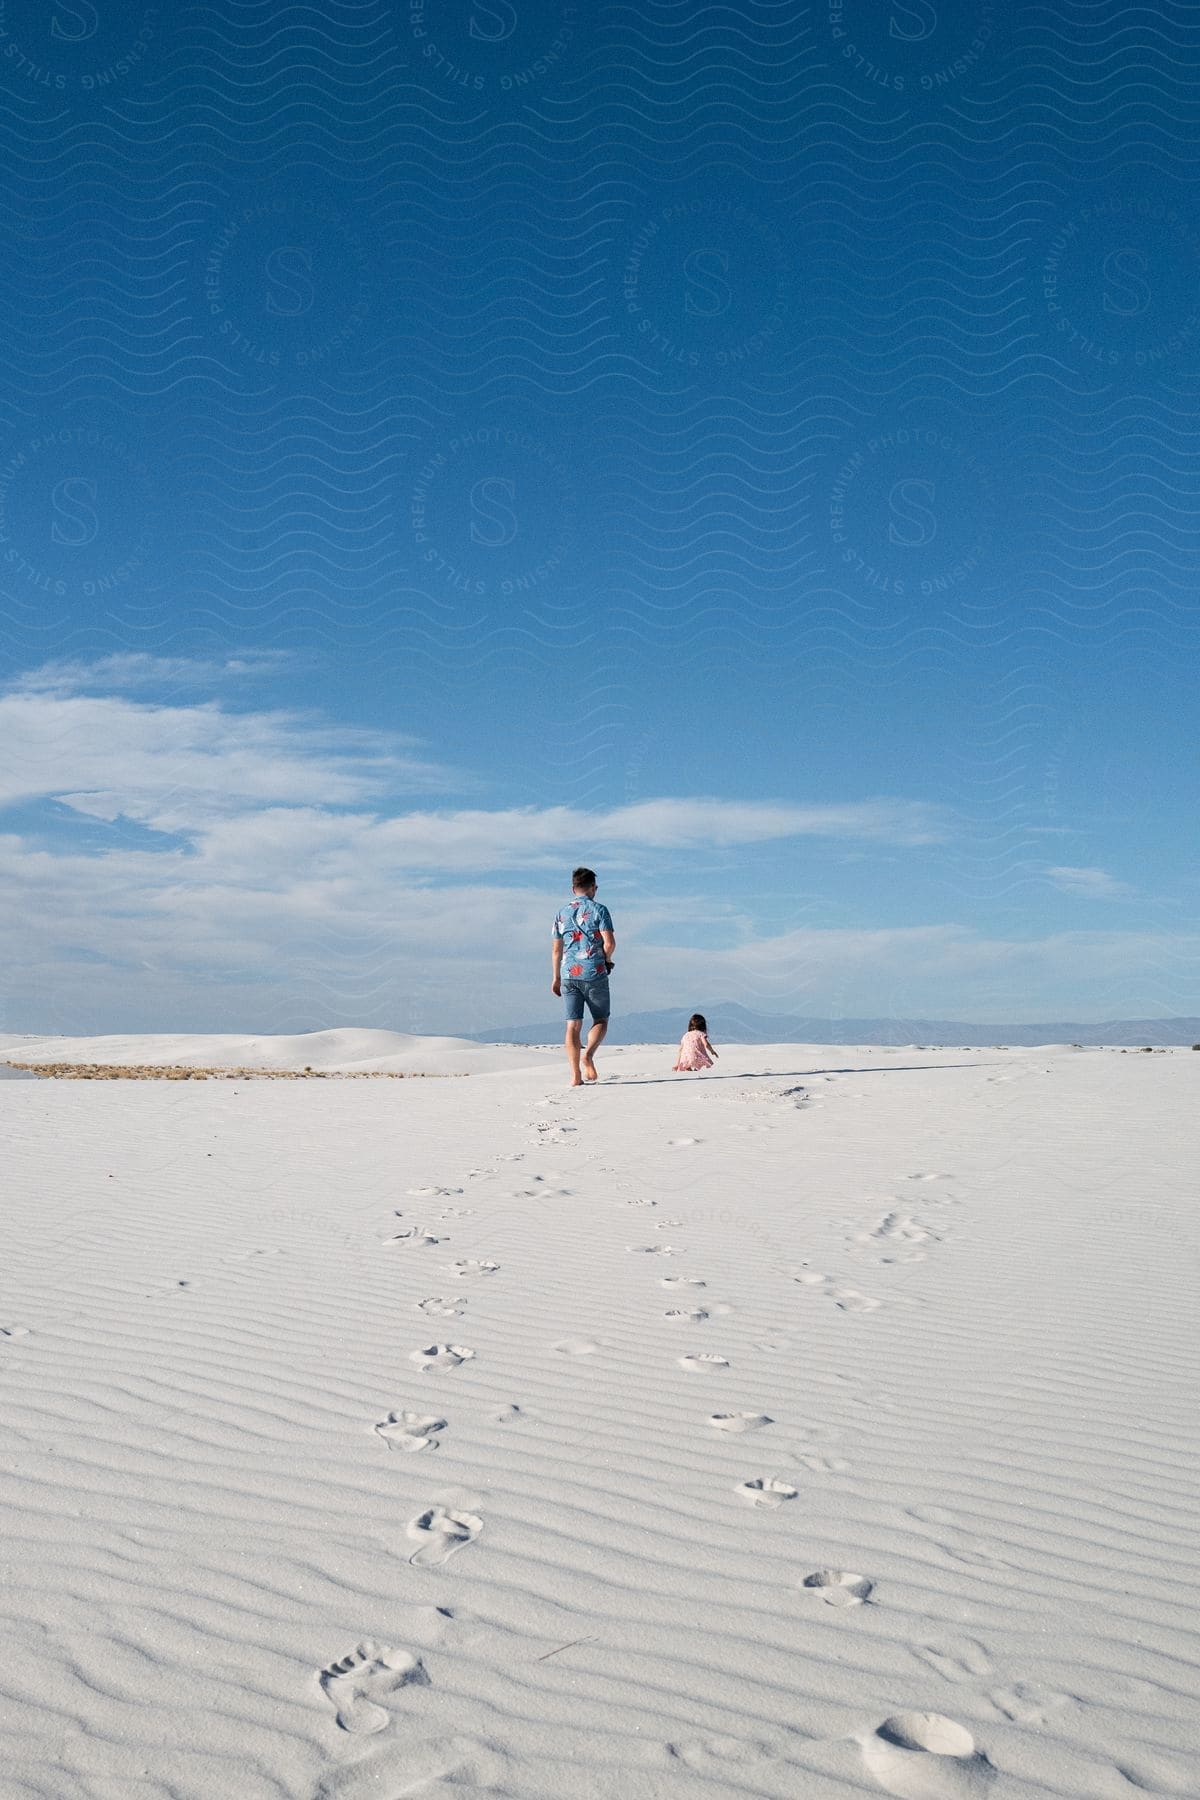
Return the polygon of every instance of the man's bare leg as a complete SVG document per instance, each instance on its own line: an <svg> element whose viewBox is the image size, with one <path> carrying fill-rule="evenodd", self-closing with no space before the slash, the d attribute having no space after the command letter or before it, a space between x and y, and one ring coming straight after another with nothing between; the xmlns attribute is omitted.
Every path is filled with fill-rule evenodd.
<svg viewBox="0 0 1200 1800"><path fill-rule="evenodd" d="M598 1077L594 1062L594 1053L606 1035L608 1027L608 1020L600 1020L592 1024L582 1058L583 1074L589 1082L596 1081Z"/></svg>
<svg viewBox="0 0 1200 1800"><path fill-rule="evenodd" d="M572 1077L570 1085L575 1086L583 1085L580 1072L581 1021L569 1021L566 1026L565 1037L565 1046Z"/></svg>

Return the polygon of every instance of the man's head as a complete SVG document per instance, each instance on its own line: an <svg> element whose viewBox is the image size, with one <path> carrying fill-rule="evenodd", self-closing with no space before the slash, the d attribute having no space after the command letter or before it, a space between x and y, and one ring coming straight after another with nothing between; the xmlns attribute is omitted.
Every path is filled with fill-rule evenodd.
<svg viewBox="0 0 1200 1800"><path fill-rule="evenodd" d="M572 879L573 891L580 893L589 894L593 893L597 885L597 880L595 872L585 867L577 867L573 872Z"/></svg>

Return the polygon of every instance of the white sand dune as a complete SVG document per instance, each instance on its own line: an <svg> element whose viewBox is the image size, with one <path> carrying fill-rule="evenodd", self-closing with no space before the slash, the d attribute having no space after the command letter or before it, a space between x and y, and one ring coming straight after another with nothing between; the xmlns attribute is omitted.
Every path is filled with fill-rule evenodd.
<svg viewBox="0 0 1200 1800"><path fill-rule="evenodd" d="M177 1034L118 1035L89 1037L41 1037L0 1033L0 1057L21 1062L99 1063L127 1067L135 1065L300 1070L307 1068L329 1072L395 1072L446 1075L525 1067L553 1061L550 1051L526 1046L482 1045L461 1038L424 1036L374 1029L335 1029L297 1035Z"/></svg>
<svg viewBox="0 0 1200 1800"><path fill-rule="evenodd" d="M10 1082L0 1089L5 1215L0 1301L4 1656L0 1661L0 1795L12 1800L375 1800L488 1793L528 1800L836 1800L887 1793L913 1800L1100 1800L1200 1793L1200 1675L1197 1668L1196 1153L1200 1056L1028 1051L862 1051L794 1046L727 1050L713 1076L671 1077L672 1048L612 1051L596 1089L573 1092L529 1051L462 1082ZM266 1039L76 1040L80 1060L249 1061ZM326 1033L329 1068L444 1050L372 1033Z"/></svg>

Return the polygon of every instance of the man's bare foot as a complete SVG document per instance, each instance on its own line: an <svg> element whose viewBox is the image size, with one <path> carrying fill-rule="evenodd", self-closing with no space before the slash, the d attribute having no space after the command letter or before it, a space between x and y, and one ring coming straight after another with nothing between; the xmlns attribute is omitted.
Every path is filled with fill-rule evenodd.
<svg viewBox="0 0 1200 1800"><path fill-rule="evenodd" d="M598 1078L598 1073L593 1061L589 1058L585 1057L581 1064L584 1076L588 1082L595 1082Z"/></svg>
<svg viewBox="0 0 1200 1800"><path fill-rule="evenodd" d="M569 1084L572 1087L576 1087L584 1085L582 1080L578 1077L574 1077Z"/></svg>

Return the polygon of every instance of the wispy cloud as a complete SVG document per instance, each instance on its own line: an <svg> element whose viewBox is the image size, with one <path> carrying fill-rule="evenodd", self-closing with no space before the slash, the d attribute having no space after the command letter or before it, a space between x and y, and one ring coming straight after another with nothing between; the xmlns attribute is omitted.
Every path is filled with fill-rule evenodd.
<svg viewBox="0 0 1200 1800"><path fill-rule="evenodd" d="M848 804L796 804L665 798L594 811L564 807L395 811L403 794L434 797L478 788L477 776L425 759L413 741L396 734L335 725L319 717L284 711L234 710L215 698L187 704L96 691L98 670L125 676L135 687L164 666L161 658L120 657L95 665L49 665L0 699L0 736L10 749L0 770L0 806L50 798L81 813L108 820L125 817L164 832L204 839L208 855L260 856L264 845L279 843L290 856L303 856L308 845L328 856L339 840L347 856L370 857L381 867L451 872L514 870L606 854L718 850L807 836L916 847L938 842L949 830L939 810L919 802L883 798Z"/></svg>
<svg viewBox="0 0 1200 1800"><path fill-rule="evenodd" d="M848 837L916 846L934 841L936 833L925 810L906 803L871 802L858 807L760 805L712 799L684 800L666 798L613 809L592 811L563 807L409 812L389 818L346 818L341 822L356 854L368 852L387 866L446 873L485 872L570 866L574 861L607 857L625 860L635 855L714 851L811 836ZM241 827L235 823L223 829L221 841L232 849Z"/></svg>
<svg viewBox="0 0 1200 1800"><path fill-rule="evenodd" d="M164 705L122 696L19 692L0 697L0 737L7 749L0 767L0 807L52 797L80 811L108 818L125 816L171 832L198 827L209 818L272 804L343 806L368 802L392 791L443 793L473 786L473 778L417 756L403 738L360 729L330 726L321 719L290 712L233 712L214 700L191 705Z"/></svg>
<svg viewBox="0 0 1200 1800"><path fill-rule="evenodd" d="M66 695L83 693L108 694L147 691L213 690L258 679L271 678L302 668L305 660L288 651L263 649L214 658L164 657L142 652L124 652L101 658L49 661L16 677L10 686L13 693Z"/></svg>
<svg viewBox="0 0 1200 1800"><path fill-rule="evenodd" d="M1091 867L1054 866L1047 868L1046 873L1054 885L1063 891L1093 898L1122 898L1133 894L1133 888L1118 880L1102 869Z"/></svg>

